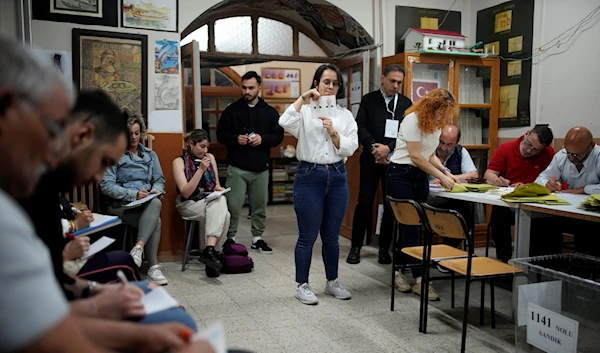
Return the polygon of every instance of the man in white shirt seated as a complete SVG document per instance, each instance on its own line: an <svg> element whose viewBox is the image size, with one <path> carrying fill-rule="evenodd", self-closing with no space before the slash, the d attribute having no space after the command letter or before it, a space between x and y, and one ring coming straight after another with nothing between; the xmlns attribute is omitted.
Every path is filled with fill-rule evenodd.
<svg viewBox="0 0 600 353"><path fill-rule="evenodd" d="M443 127L439 140L439 144L436 150L436 155L445 167L463 183L469 179L478 177L478 171L468 151L460 145L461 131L457 126L450 124ZM465 218L468 226L472 228L474 223L474 218L470 202L439 197L434 194L430 193L426 203L437 207L456 210ZM458 246L462 240L448 238L444 238L444 244L454 246ZM440 181L429 176L431 184L440 186Z"/></svg>
<svg viewBox="0 0 600 353"><path fill-rule="evenodd" d="M582 194L600 193L600 147L594 143L592 133L585 127L577 126L569 130L565 138L563 148L555 154L549 166L538 177L535 182L554 192ZM553 244L553 251L561 252L562 232L575 235L575 251L595 256L600 256L600 238L590 231L597 228L597 223L578 220L566 217L553 217L544 222L543 229L532 230L532 241L548 242ZM543 254L530 254L534 255L545 255Z"/></svg>

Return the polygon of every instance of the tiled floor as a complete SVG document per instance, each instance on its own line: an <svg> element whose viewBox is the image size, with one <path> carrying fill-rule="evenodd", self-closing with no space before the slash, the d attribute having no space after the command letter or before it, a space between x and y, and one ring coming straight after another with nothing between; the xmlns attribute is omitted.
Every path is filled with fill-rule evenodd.
<svg viewBox="0 0 600 353"><path fill-rule="evenodd" d="M352 300L343 301L324 295L325 280L320 240L314 245L310 282L320 301L317 306L302 305L295 297L294 267L294 248L297 237L296 221L292 205L269 206L267 213L267 229L263 237L275 251L271 256L251 252L256 267L251 274L223 275L215 279L205 277L204 265L192 260L185 272L181 272L181 262L164 263L164 267L170 282L167 289L193 316L201 328L220 320L226 328L228 345L261 353L308 352L436 352L460 352L460 345L464 296L464 281L456 281L456 309L450 309L450 281L435 282L435 286L441 297L441 301L433 303L429 311L428 334L418 333L418 318L419 298L413 294L396 293L396 311L390 312L390 266L377 264L377 248L363 247L361 264L351 266L344 261L350 249L350 241L340 236L340 256L339 279L352 293ZM471 288L471 306L468 332L467 350L474 353L497 352L514 352L514 327L511 322L512 308L512 293L496 287L497 328L491 330L489 313L489 285L486 292L485 325L479 326L480 283L475 283ZM236 240L249 247L251 238L249 231L250 223L245 217L245 208Z"/></svg>

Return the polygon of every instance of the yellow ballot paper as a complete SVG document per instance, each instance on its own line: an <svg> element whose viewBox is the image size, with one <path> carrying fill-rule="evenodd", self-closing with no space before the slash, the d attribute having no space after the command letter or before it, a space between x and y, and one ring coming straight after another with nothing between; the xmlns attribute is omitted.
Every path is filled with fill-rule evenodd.
<svg viewBox="0 0 600 353"><path fill-rule="evenodd" d="M600 214L600 194L592 194L585 199L579 207L581 209L588 211L595 212L599 212Z"/></svg>
<svg viewBox="0 0 600 353"><path fill-rule="evenodd" d="M467 184L459 183L455 183L452 189L453 190L450 190L444 187L445 190L453 193L470 192L482 192L482 193L492 189L496 189L497 187L493 185L485 184L473 184L465 183Z"/></svg>
<svg viewBox="0 0 600 353"><path fill-rule="evenodd" d="M552 205L569 205L569 203L565 200L558 198L557 194L551 193L548 189L541 185L534 183L530 183L515 188L513 192L507 194L501 195L502 200L509 203L538 203Z"/></svg>

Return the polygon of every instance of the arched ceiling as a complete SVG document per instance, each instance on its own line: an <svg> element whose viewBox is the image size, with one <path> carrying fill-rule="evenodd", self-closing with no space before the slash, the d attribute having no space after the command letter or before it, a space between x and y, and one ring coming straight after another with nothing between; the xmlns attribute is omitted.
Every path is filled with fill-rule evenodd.
<svg viewBox="0 0 600 353"><path fill-rule="evenodd" d="M235 15L243 15L255 13L270 13L285 22L298 24L303 30L311 32L306 34L318 39L327 47L334 57L354 49L358 52L360 48L373 46L374 41L364 28L351 16L336 6L331 4L324 0L224 0L206 11L195 19L182 33L182 39L212 19L217 18L221 15L225 17Z"/></svg>

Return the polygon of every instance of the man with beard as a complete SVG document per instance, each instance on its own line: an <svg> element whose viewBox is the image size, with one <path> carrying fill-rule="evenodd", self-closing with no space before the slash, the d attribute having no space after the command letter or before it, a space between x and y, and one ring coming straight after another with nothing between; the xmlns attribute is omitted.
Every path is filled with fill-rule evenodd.
<svg viewBox="0 0 600 353"><path fill-rule="evenodd" d="M461 131L456 125L448 124L442 130L439 140L439 144L436 150L436 155L447 169L454 175L458 177L461 183L465 183L469 179L478 177L478 172L468 151L460 143ZM437 207L456 210L464 217L469 227L473 227L474 219L469 202L439 197L430 194L426 202ZM459 245L462 240L444 237L444 244L455 246ZM431 179L430 184L440 185L440 179Z"/></svg>
<svg viewBox="0 0 600 353"><path fill-rule="evenodd" d="M55 170L44 175L34 194L22 203L34 223L38 235L46 244L50 250L56 278L62 285L66 295L71 301L71 310L83 316L96 316L112 319L136 319L143 323L170 322L180 322L196 331L196 326L192 318L181 309L177 308L146 316L140 298L153 288L146 281L116 286L99 284L94 281L70 277L63 269L64 262L63 253L66 243L61 222L62 211L59 193L91 182L99 183L102 179L106 168L115 164L125 151L127 144L126 116L116 105L105 92L99 91L81 91L76 104L68 118L64 137L53 148L53 166ZM114 267L135 268L128 254L120 251L108 256L100 256L93 268L89 267L87 272L99 272Z"/></svg>
<svg viewBox="0 0 600 353"><path fill-rule="evenodd" d="M553 140L553 134L550 128L544 125L537 125L522 136L514 140L500 145L494 153L483 178L490 184L503 187L520 185L534 182L538 176L550 163L554 154L554 150L551 145ZM493 206L490 222L493 240L496 248L496 258L506 263L512 256L512 244L511 227L514 223L514 210L507 207Z"/></svg>
<svg viewBox="0 0 600 353"><path fill-rule="evenodd" d="M52 164L53 160L50 155L54 142L65 134L65 121L74 100L72 85L65 81L52 66L51 62L44 62L17 42L0 38L0 166L0 280L4 285L0 295L0 332L1 352L106 352L110 350L159 352L186 347L185 340L177 335L184 326L176 324L148 326L82 317L71 311L52 273L50 256L46 247L36 236L30 220L15 199L29 196L33 191L46 164ZM200 352L200 347L187 346L196 349Z"/></svg>
<svg viewBox="0 0 600 353"><path fill-rule="evenodd" d="M223 112L218 122L217 133L218 141L227 147L228 155L227 186L232 189L227 195L228 207L231 217L228 233L228 240L224 246L234 241L238 226L240 211L243 205L245 196L248 190L252 206L251 223L251 232L253 236L251 248L262 253L271 254L272 250L262 238L265 227L266 207L268 199L269 167L271 162L270 155L270 149L279 145L283 139L283 130L278 123L279 115L276 110L257 95L261 89L261 78L255 71L250 71L242 76L242 98L228 106Z"/></svg>
<svg viewBox="0 0 600 353"><path fill-rule="evenodd" d="M412 105L412 101L400 93L405 75L405 69L396 63L386 66L381 77L381 88L365 95L362 99L356 118L358 129L358 138L363 147L360 157L360 174L359 195L353 218L352 237L352 246L346 262L352 264L358 264L360 260L360 251L366 235L370 238L372 219L372 208L378 186L381 181L383 195L386 195L386 184L385 177L387 169L388 158L395 149L398 127L404 116L404 111ZM379 241L379 255L378 262L382 264L390 264L392 260L388 251L391 243L393 228L393 214L385 199Z"/></svg>
<svg viewBox="0 0 600 353"><path fill-rule="evenodd" d="M538 177L535 182L554 192L582 194L600 194L600 147L594 143L592 133L586 127L578 126L569 130L565 138L563 147L553 158L549 166ZM597 223L565 217L555 217L551 218L544 218L544 225L543 229L532 227L532 243L543 242L550 245L544 253L534 253L529 255L543 255L561 253L562 233L565 232L574 235L576 252L583 253L598 257L600 256L600 239L589 230L597 228Z"/></svg>

